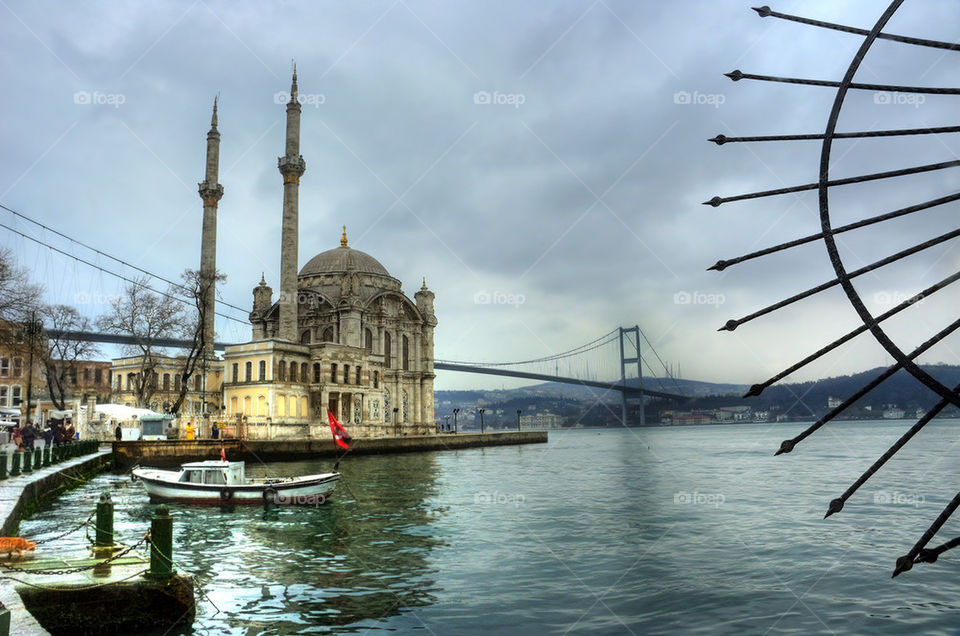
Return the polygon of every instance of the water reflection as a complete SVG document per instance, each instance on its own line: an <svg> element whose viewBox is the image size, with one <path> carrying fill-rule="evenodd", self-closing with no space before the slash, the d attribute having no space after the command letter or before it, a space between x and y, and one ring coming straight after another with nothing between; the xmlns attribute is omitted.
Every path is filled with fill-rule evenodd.
<svg viewBox="0 0 960 636"><path fill-rule="evenodd" d="M406 609L428 605L435 601L437 571L428 564L429 553L443 540L430 534L430 525L442 512L429 502L436 493L437 468L432 454L414 454L388 457L352 457L339 466L343 477L332 500L319 507L208 506L171 504L175 522L174 560L179 572L195 574L207 597L198 596L197 620L190 633L246 633L250 630L269 633L296 633L320 625L353 626L358 630L385 618L399 615ZM152 509L141 486L122 475L106 475L58 500L55 509L42 509L22 525L23 534L39 538L56 535L63 519L83 519L101 491L110 490L115 503L116 533L123 538L141 535L148 528ZM247 466L250 476L269 474L306 474L330 470L327 461ZM84 550L82 538L69 537L49 548L58 552Z"/></svg>

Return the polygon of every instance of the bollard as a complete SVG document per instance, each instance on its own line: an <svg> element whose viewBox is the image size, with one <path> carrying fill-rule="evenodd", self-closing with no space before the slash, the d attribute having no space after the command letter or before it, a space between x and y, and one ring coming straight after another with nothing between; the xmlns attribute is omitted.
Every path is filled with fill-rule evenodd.
<svg viewBox="0 0 960 636"><path fill-rule="evenodd" d="M12 453L12 458L10 474L11 477L19 476L21 473L21 466L22 454L18 450Z"/></svg>
<svg viewBox="0 0 960 636"><path fill-rule="evenodd" d="M7 464L8 458L7 453L0 453L0 480L3 480L7 478Z"/></svg>
<svg viewBox="0 0 960 636"><path fill-rule="evenodd" d="M45 445L43 451L43 466L46 467L51 464L51 449L50 445Z"/></svg>
<svg viewBox="0 0 960 636"><path fill-rule="evenodd" d="M22 451L22 467L23 473L27 474L32 473L32 453L30 450Z"/></svg>
<svg viewBox="0 0 960 636"><path fill-rule="evenodd" d="M96 522L95 547L112 547L114 534L113 530L114 524L114 505L110 497L109 493L103 493L100 497L99 501L96 506Z"/></svg>
<svg viewBox="0 0 960 636"><path fill-rule="evenodd" d="M149 575L154 577L165 578L172 576L174 572L172 561L173 521L168 508L164 503L157 507L152 520L150 538L150 562Z"/></svg>
<svg viewBox="0 0 960 636"><path fill-rule="evenodd" d="M42 452L40 448L35 448L33 452L33 466L39 470L42 466Z"/></svg>

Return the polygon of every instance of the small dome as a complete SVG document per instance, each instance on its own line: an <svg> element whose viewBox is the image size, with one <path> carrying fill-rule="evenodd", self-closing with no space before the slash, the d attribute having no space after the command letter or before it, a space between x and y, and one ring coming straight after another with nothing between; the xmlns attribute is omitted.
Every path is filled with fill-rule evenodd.
<svg viewBox="0 0 960 636"><path fill-rule="evenodd" d="M299 273L300 277L334 273L348 272L348 262L352 261L353 268L359 273L370 273L390 277L389 273L381 263L367 253L343 245L341 246L318 254L305 264Z"/></svg>

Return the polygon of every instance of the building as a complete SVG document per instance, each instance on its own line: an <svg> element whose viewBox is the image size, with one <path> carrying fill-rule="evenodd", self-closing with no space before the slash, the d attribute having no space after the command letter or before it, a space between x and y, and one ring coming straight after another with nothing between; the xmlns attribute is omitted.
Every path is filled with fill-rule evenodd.
<svg viewBox="0 0 960 636"><path fill-rule="evenodd" d="M16 349L9 347L2 347L0 351L0 408L23 409L27 396L28 373L26 356ZM40 393L46 388L41 364L37 360L32 367L32 383L33 401L36 405Z"/></svg>
<svg viewBox="0 0 960 636"><path fill-rule="evenodd" d="M300 106L295 68L287 109L285 155L277 160L283 183L279 294L276 300L264 277L253 290L251 342L226 347L224 357L223 401L229 418L264 427L271 439L328 435L327 412L333 412L355 437L431 434L435 431L433 398L434 360L434 295L424 283L412 300L402 292L401 282L373 257L349 246L345 226L338 246L318 254L297 271L299 247L298 184L307 167L300 153ZM208 178L200 190L222 194L222 188L210 180L210 157L219 155L209 147L219 143L219 136L208 135ZM217 201L204 197L205 211ZM205 239L203 250L211 248Z"/></svg>
<svg viewBox="0 0 960 636"><path fill-rule="evenodd" d="M181 389L184 361L182 357L154 356L157 364L153 373L153 392L146 404L137 404L136 387L138 374L141 373L141 357L135 356L112 360L112 402L126 406L147 408L155 412L167 412L178 397ZM196 369L188 381L188 391L178 414L185 416L218 415L222 414L223 362L217 361L207 367L206 371L200 368Z"/></svg>

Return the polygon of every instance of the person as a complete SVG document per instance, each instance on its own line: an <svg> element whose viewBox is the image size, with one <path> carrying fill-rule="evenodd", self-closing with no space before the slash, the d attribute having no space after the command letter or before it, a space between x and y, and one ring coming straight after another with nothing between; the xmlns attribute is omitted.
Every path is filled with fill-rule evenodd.
<svg viewBox="0 0 960 636"><path fill-rule="evenodd" d="M164 430L164 434L166 439L170 440L175 438L175 430L172 423L168 423Z"/></svg>
<svg viewBox="0 0 960 636"><path fill-rule="evenodd" d="M218 439L219 437L219 429L216 422L213 422L211 426L211 438L214 439Z"/></svg>
<svg viewBox="0 0 960 636"><path fill-rule="evenodd" d="M122 429L120 424L118 423L115 429L115 438L118 442L122 440Z"/></svg>
<svg viewBox="0 0 960 636"><path fill-rule="evenodd" d="M22 449L22 430L18 422L13 428L11 432L11 442L15 444L18 450Z"/></svg>
<svg viewBox="0 0 960 636"><path fill-rule="evenodd" d="M65 430L64 435L65 441L69 442L73 440L76 434L76 432L70 420L67 421L67 426Z"/></svg>
<svg viewBox="0 0 960 636"><path fill-rule="evenodd" d="M32 424L28 422L21 432L21 437L24 449L32 450L34 447L34 442L37 436L36 431Z"/></svg>
<svg viewBox="0 0 960 636"><path fill-rule="evenodd" d="M45 447L50 448L53 444L55 431L52 425L48 425L43 435L45 442Z"/></svg>
<svg viewBox="0 0 960 636"><path fill-rule="evenodd" d="M185 429L185 439L190 440L194 440L195 430L192 422L188 422Z"/></svg>

